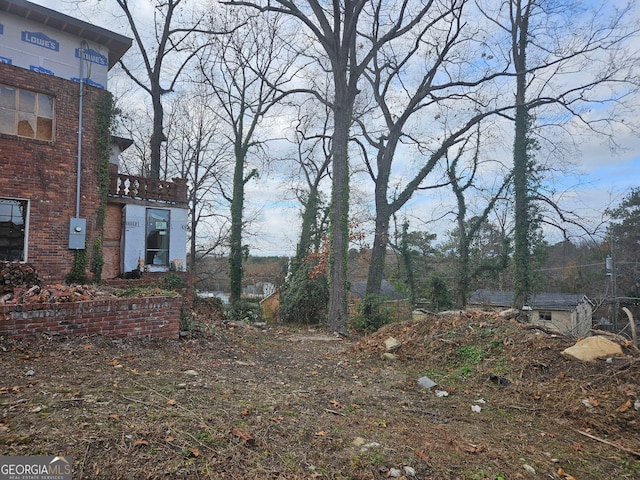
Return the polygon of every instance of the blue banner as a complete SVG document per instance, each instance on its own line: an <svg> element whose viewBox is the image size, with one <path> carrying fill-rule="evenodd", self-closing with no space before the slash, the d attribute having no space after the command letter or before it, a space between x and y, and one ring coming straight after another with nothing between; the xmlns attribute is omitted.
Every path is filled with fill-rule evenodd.
<svg viewBox="0 0 640 480"><path fill-rule="evenodd" d="M48 49L54 51L59 52L59 42L49 37L41 32L36 32L22 31L22 35L21 38L23 42L27 43Z"/></svg>
<svg viewBox="0 0 640 480"><path fill-rule="evenodd" d="M55 75L54 72L45 68L40 66L30 65L30 70L35 72L49 75L53 76Z"/></svg>
<svg viewBox="0 0 640 480"><path fill-rule="evenodd" d="M93 49L88 48L90 49L75 48L75 54L76 58L82 58L88 61L99 65L106 66L108 65L108 61L107 57Z"/></svg>
<svg viewBox="0 0 640 480"><path fill-rule="evenodd" d="M83 78L83 83L101 89L105 89L105 86L99 83L94 81L91 79L87 77ZM80 78L78 77L73 77L69 80L80 83Z"/></svg>

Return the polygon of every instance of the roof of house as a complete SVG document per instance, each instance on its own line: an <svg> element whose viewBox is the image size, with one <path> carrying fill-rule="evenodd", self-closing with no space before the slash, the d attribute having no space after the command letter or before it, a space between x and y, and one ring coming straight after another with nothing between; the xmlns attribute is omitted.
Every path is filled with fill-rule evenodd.
<svg viewBox="0 0 640 480"><path fill-rule="evenodd" d="M591 303L587 296L583 294L553 293L540 293L531 297L528 306L535 310L565 310L569 311L574 310L576 306L584 302ZM511 307L513 303L513 291L480 290L476 290L470 295L469 305L484 305L498 307Z"/></svg>
<svg viewBox="0 0 640 480"><path fill-rule="evenodd" d="M0 0L0 10L50 27L105 46L109 49L109 69L113 67L131 46L132 42L130 38L80 20L42 6L23 0Z"/></svg>
<svg viewBox="0 0 640 480"><path fill-rule="evenodd" d="M396 291L392 284L386 280L382 280L380 295L381 298L385 300L402 300L406 299L406 296ZM364 280L359 280L350 282L350 292L353 297L361 299L365 297L366 287L367 282Z"/></svg>
<svg viewBox="0 0 640 480"><path fill-rule="evenodd" d="M122 152L126 150L128 148L134 143L132 139L122 137L118 136L112 135L112 143L116 144L120 150Z"/></svg>

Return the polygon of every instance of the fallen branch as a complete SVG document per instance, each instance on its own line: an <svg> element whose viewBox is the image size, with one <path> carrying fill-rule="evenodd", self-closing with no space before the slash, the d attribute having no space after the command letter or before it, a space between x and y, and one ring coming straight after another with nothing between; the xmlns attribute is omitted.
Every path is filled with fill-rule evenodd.
<svg viewBox="0 0 640 480"><path fill-rule="evenodd" d="M640 458L640 452L632 450L610 441L595 436L580 430L574 430L582 435L597 441L619 449L625 452L633 455Z"/></svg>
<svg viewBox="0 0 640 480"><path fill-rule="evenodd" d="M590 329L596 335L609 337L614 341L622 346L631 349L634 353L640 353L640 348L632 343L628 338L621 335L606 331L598 329Z"/></svg>
<svg viewBox="0 0 640 480"><path fill-rule="evenodd" d="M632 313L627 307L623 307L622 310L624 311L628 318L630 327L631 328L633 345L637 348L638 348L638 342L635 323L635 320Z"/></svg>
<svg viewBox="0 0 640 480"><path fill-rule="evenodd" d="M3 406L9 406L25 403L29 400L26 399L19 399L19 400L8 402L4 402L1 404L0 405Z"/></svg>
<svg viewBox="0 0 640 480"><path fill-rule="evenodd" d="M326 412L336 415L342 416L346 416L346 414L342 412L337 411L329 409L325 409Z"/></svg>

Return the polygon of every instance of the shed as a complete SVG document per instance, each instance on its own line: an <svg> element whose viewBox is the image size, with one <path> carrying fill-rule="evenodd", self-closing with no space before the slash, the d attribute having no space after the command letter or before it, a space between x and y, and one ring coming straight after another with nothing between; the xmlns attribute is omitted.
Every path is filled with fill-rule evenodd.
<svg viewBox="0 0 640 480"><path fill-rule="evenodd" d="M524 305L520 310L528 314L530 324L544 326L575 337L586 336L592 327L592 314L593 304L589 298L583 294L555 293L539 293L531 297L528 305ZM469 308L498 309L511 308L513 304L513 291L475 290L471 295L468 306Z"/></svg>

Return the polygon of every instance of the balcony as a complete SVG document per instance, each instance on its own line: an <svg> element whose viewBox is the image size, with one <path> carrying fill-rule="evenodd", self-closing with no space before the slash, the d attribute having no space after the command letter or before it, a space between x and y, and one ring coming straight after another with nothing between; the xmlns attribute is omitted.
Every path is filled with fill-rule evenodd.
<svg viewBox="0 0 640 480"><path fill-rule="evenodd" d="M108 196L111 200L117 198L124 201L131 200L158 202L183 205L187 203L187 182L185 179L175 178L170 181L166 181L137 176L128 175L112 172L110 175L110 182Z"/></svg>

